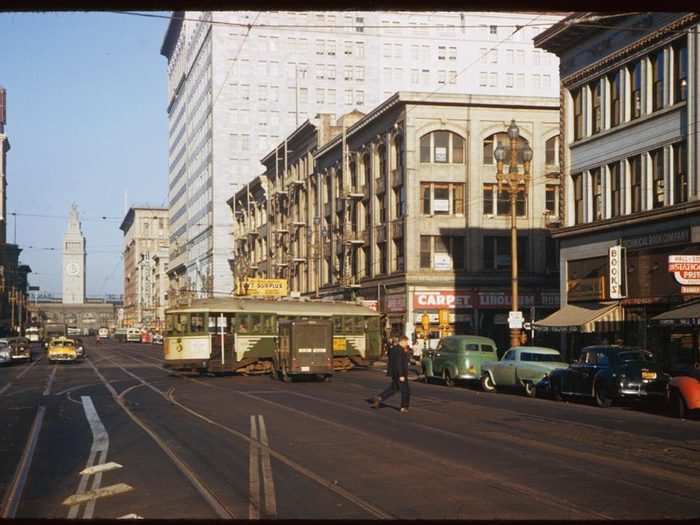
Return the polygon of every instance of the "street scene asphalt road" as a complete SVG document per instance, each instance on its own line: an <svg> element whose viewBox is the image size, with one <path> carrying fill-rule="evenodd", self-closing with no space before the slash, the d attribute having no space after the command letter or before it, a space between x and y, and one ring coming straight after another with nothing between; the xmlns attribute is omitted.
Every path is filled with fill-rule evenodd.
<svg viewBox="0 0 700 525"><path fill-rule="evenodd" d="M0 368L0 489L3 517L34 518L378 518L546 519L634 519L695 518L700 517L700 421L676 420L636 406L601 409L590 404L527 398L515 393L486 394L473 387L411 382L412 398L410 412L401 414L397 395L376 411L366 401L389 383L380 366L336 374L330 382L298 381L286 384L266 376L199 376L170 373L161 367L161 346L107 342L97 345L87 339L88 358L81 363L50 365L38 344L34 348L35 362Z"/></svg>

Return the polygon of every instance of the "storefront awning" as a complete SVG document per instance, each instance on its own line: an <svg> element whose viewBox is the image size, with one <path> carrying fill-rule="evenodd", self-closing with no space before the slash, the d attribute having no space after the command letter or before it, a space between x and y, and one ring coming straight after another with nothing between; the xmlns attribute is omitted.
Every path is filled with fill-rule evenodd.
<svg viewBox="0 0 700 525"><path fill-rule="evenodd" d="M658 315L652 318L653 321L687 321L694 322L700 319L700 301L692 304L682 306Z"/></svg>
<svg viewBox="0 0 700 525"><path fill-rule="evenodd" d="M590 303L568 304L544 319L535 322L535 329L558 331L579 331L587 333L611 331L615 329L609 324L622 321L622 311L617 302L605 302L603 303Z"/></svg>

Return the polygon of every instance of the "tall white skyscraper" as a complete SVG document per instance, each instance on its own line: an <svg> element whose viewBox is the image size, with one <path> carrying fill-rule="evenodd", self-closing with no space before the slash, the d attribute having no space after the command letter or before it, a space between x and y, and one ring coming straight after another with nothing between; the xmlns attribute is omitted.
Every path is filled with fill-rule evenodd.
<svg viewBox="0 0 700 525"><path fill-rule="evenodd" d="M83 304L85 301L85 264L86 260L85 247L85 239L82 233L77 208L74 204L70 210L69 217L68 228L64 236L63 269L63 293L62 300L63 304Z"/></svg>
<svg viewBox="0 0 700 525"><path fill-rule="evenodd" d="M260 160L278 142L304 120L322 112L339 116L354 109L369 111L398 90L429 92L558 97L558 57L533 48L532 38L563 17L555 14L348 11L330 12L187 12L174 12L160 52L168 59L168 116L170 124L169 177L170 279L186 279L191 289L230 293L234 287L229 262L232 252L230 211L226 203L238 186L262 172Z"/></svg>

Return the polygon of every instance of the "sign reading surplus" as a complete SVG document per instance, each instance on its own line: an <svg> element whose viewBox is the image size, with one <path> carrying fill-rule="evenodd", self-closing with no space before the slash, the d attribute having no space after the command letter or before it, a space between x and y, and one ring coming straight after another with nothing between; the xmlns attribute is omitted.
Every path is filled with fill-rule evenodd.
<svg viewBox="0 0 700 525"><path fill-rule="evenodd" d="M259 296L272 297L287 296L288 292L288 284L286 279L247 278L243 284L243 289L244 295L251 296Z"/></svg>

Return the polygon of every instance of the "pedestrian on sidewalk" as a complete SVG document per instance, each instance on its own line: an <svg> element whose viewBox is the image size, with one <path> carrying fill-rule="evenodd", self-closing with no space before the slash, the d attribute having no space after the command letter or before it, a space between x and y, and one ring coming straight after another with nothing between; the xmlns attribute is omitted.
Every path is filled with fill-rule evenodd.
<svg viewBox="0 0 700 525"><path fill-rule="evenodd" d="M388 368L387 373L391 378L391 384L380 394L372 399L372 408L379 408L383 401L400 391L401 395L401 407L400 411L404 413L408 411L410 399L410 389L408 383L408 375L410 355L411 350L409 338L404 335L399 338L398 344L394 344L389 350L388 355Z"/></svg>

